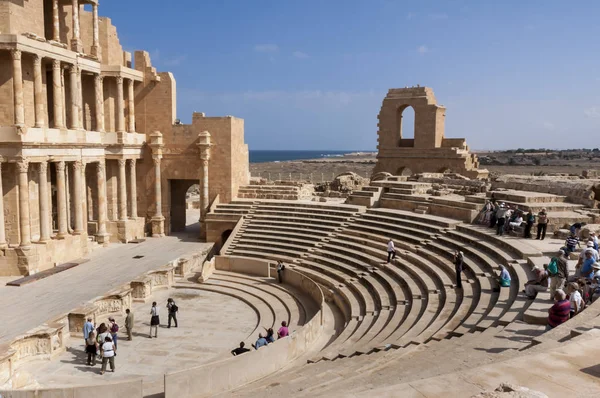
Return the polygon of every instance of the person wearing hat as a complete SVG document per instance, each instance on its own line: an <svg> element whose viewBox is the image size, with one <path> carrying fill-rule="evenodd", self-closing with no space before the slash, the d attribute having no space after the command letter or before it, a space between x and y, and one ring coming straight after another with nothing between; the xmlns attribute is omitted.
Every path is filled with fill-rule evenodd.
<svg viewBox="0 0 600 398"><path fill-rule="evenodd" d="M593 256L592 258L593 254L591 251L585 251L585 258L580 269L580 276L587 279L592 279L595 273L593 266L594 266L596 262L594 261Z"/></svg>
<svg viewBox="0 0 600 398"><path fill-rule="evenodd" d="M118 333L119 327L117 323L116 322L114 317L109 317L109 328L112 339L112 341L115 346L115 348L117 347Z"/></svg>
<svg viewBox="0 0 600 398"><path fill-rule="evenodd" d="M600 262L597 262L592 265L593 272L592 279L600 278Z"/></svg>
<svg viewBox="0 0 600 398"><path fill-rule="evenodd" d="M496 213L496 217L497 219L496 224L497 226L496 235L502 236L504 232L504 226L506 221L507 211L508 211L506 208L504 203L500 203L498 211Z"/></svg>
<svg viewBox="0 0 600 398"><path fill-rule="evenodd" d="M548 216L544 207L538 214L537 235L536 239L539 240L544 240L546 233L548 221Z"/></svg>
<svg viewBox="0 0 600 398"><path fill-rule="evenodd" d="M558 256L553 258L552 260L556 259L556 273L551 273L550 278L550 294L553 298L555 293L558 289L562 289L568 277L568 260L566 256L566 252L562 248L559 252Z"/></svg>
<svg viewBox="0 0 600 398"><path fill-rule="evenodd" d="M537 295L538 292L544 292L548 290L549 275L546 269L541 269L536 265L532 270L535 276L535 279L530 280L525 283L525 290L523 291L526 295L528 299L534 299Z"/></svg>
<svg viewBox="0 0 600 398"><path fill-rule="evenodd" d="M583 309L584 305L583 299L580 290L578 283L572 282L567 285L567 295L568 293L571 306L570 316L571 318L577 314Z"/></svg>
<svg viewBox="0 0 600 398"><path fill-rule="evenodd" d="M591 231L589 237L589 241L590 239L593 243L594 248L597 252L599 249L599 244L597 235L595 232Z"/></svg>

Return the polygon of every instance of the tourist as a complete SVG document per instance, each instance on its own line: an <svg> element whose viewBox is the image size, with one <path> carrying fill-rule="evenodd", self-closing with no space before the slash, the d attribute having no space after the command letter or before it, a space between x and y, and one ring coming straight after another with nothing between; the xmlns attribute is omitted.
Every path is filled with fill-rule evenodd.
<svg viewBox="0 0 600 398"><path fill-rule="evenodd" d="M571 307L570 312L570 316L571 318L576 315L582 310L584 305L582 296L579 287L578 283L574 282L568 283L567 292L568 296L569 294L569 299Z"/></svg>
<svg viewBox="0 0 600 398"><path fill-rule="evenodd" d="M505 216L504 231L508 233L511 229L510 223L515 221L516 218L518 214L516 210L516 207L509 205L508 204L507 209Z"/></svg>
<svg viewBox="0 0 600 398"><path fill-rule="evenodd" d="M94 327L91 316L90 318L89 316L84 324L83 329L84 340L87 340L89 336L89 335L92 331L93 333Z"/></svg>
<svg viewBox="0 0 600 398"><path fill-rule="evenodd" d="M569 231L570 229L570 232L578 237L580 236L581 228L587 224L584 222L577 222L570 226Z"/></svg>
<svg viewBox="0 0 600 398"><path fill-rule="evenodd" d="M245 348L245 343L241 341L239 347L231 351L231 354L234 356L240 355L242 354L250 351L249 349Z"/></svg>
<svg viewBox="0 0 600 398"><path fill-rule="evenodd" d="M537 219L538 219L537 230L537 235L536 239L539 240L544 240L545 238L547 227L548 221L548 216L544 207L538 214Z"/></svg>
<svg viewBox="0 0 600 398"><path fill-rule="evenodd" d="M133 313L131 313L130 309L126 309L126 312L125 325L128 338L128 342L132 340L132 333L134 322L134 317Z"/></svg>
<svg viewBox="0 0 600 398"><path fill-rule="evenodd" d="M548 267L548 271L550 276L550 296L553 297L555 292L559 289L563 289L565 283L567 282L569 273L568 272L568 260L566 256L565 251L560 249L557 257L553 257Z"/></svg>
<svg viewBox="0 0 600 398"><path fill-rule="evenodd" d="M285 267L284 263L280 260L278 260L277 265L276 272L277 270L278 282L281 284L283 281L283 273L285 269Z"/></svg>
<svg viewBox="0 0 600 398"><path fill-rule="evenodd" d="M506 220L507 210L505 207L504 203L500 203L498 211L496 213L496 219L497 217L496 223L497 227L496 231L496 235L502 236L504 232L504 227Z"/></svg>
<svg viewBox="0 0 600 398"><path fill-rule="evenodd" d="M387 259L387 263L389 264L391 260L395 259L396 255L396 251L394 243L392 239L390 238L387 245L387 255L388 253Z"/></svg>
<svg viewBox="0 0 600 398"><path fill-rule="evenodd" d="M571 253L575 251L579 246L580 248L580 242L578 237L573 233L571 233L569 237L566 239L564 248L563 249L565 252L567 256Z"/></svg>
<svg viewBox="0 0 600 398"><path fill-rule="evenodd" d="M173 319L174 323L174 327L178 327L178 323L177 318L178 307L175 302L172 298L168 298L167 302L168 320L168 328L172 327L171 326L171 322Z"/></svg>
<svg viewBox="0 0 600 398"><path fill-rule="evenodd" d="M595 249L593 240L588 240L587 244L586 242L586 247L585 251L588 251L592 253L592 257L596 262L599 261L600 261L600 257L599 253L597 249Z"/></svg>
<svg viewBox="0 0 600 398"><path fill-rule="evenodd" d="M531 230L535 221L535 217L531 209L530 208L525 218L526 225L525 227L524 234L524 238L528 239L532 239Z"/></svg>
<svg viewBox="0 0 600 398"><path fill-rule="evenodd" d="M456 250L454 256L454 260L456 276L456 283L457 289L462 289L462 273L463 269L464 257L462 251Z"/></svg>
<svg viewBox="0 0 600 398"><path fill-rule="evenodd" d="M493 204L488 200L486 200L486 202L479 214L477 221L477 223L484 225L488 224L493 210Z"/></svg>
<svg viewBox="0 0 600 398"><path fill-rule="evenodd" d="M268 329L263 327L267 333L265 337L267 343L274 343L275 339L274 336L274 332L273 328L268 328Z"/></svg>
<svg viewBox="0 0 600 398"><path fill-rule="evenodd" d="M278 337L278 339L280 339L289 335L289 332L286 321L282 321L281 326L278 331L277 333Z"/></svg>
<svg viewBox="0 0 600 398"><path fill-rule="evenodd" d="M501 287L510 287L511 283L511 277L509 272L505 266L500 264L500 266L501 270L499 274L498 279L500 286Z"/></svg>
<svg viewBox="0 0 600 398"><path fill-rule="evenodd" d="M546 269L540 269L539 267L535 266L532 271L533 271L536 278L525 283L525 289L524 291L528 299L534 299L537 295L538 292L544 292L548 290L549 275Z"/></svg>
<svg viewBox="0 0 600 398"><path fill-rule="evenodd" d="M497 212L499 209L499 204L497 203L493 200L494 206L490 216L490 221L489 226L490 228L494 228L496 226L497 220Z"/></svg>
<svg viewBox="0 0 600 398"><path fill-rule="evenodd" d="M589 239L593 242L594 248L596 251L600 251L598 238L596 233L592 231L590 234Z"/></svg>
<svg viewBox="0 0 600 398"><path fill-rule="evenodd" d="M594 261L593 256L592 258L593 254L591 251L586 251L585 254L585 259L584 259L580 269L579 276L583 278L590 279L594 278L595 271L593 266L595 265L596 261Z"/></svg>
<svg viewBox="0 0 600 398"><path fill-rule="evenodd" d="M510 229L513 230L516 228L520 227L523 222L523 218L521 214L522 213L517 213L516 218L512 221L509 224Z"/></svg>
<svg viewBox="0 0 600 398"><path fill-rule="evenodd" d="M102 362L101 375L105 374L107 363L110 363L110 367L112 372L114 373L115 367L114 357L116 353L116 348L114 344L109 336L107 336L104 341L101 347L102 357Z"/></svg>
<svg viewBox="0 0 600 398"><path fill-rule="evenodd" d="M101 345L103 344L104 340L107 336L111 336L110 332L106 324L105 323L101 323L99 327L97 329L97 342Z"/></svg>
<svg viewBox="0 0 600 398"><path fill-rule="evenodd" d="M259 337L256 342L252 345L257 351L260 347L265 346L268 344L268 343L264 336L263 337L262 333L259 333Z"/></svg>
<svg viewBox="0 0 600 398"><path fill-rule="evenodd" d="M155 333L153 337L157 338L157 333L158 327L160 323L159 314L159 309L156 302L153 302L152 305L150 313L151 314L150 331L149 338L152 338L152 329L154 328Z"/></svg>
<svg viewBox="0 0 600 398"><path fill-rule="evenodd" d="M111 335L113 343L114 343L115 347L117 347L118 333L119 327L114 318L115 317L110 317L109 319L110 325L109 323L109 328Z"/></svg>
<svg viewBox="0 0 600 398"><path fill-rule="evenodd" d="M565 292L561 289L555 291L555 294L551 297L553 297L555 303L549 310L548 322L546 328L546 332L556 327L565 322L569 319L571 306L570 302L566 298Z"/></svg>
<svg viewBox="0 0 600 398"><path fill-rule="evenodd" d="M96 362L96 357L98 353L98 344L96 340L96 335L93 330L88 334L88 338L86 340L86 347L85 351L87 354L87 365L95 366Z"/></svg>

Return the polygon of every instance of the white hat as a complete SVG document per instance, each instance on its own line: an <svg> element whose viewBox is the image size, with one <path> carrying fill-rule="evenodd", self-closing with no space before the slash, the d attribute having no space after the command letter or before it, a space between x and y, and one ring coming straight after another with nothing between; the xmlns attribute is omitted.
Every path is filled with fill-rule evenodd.
<svg viewBox="0 0 600 398"><path fill-rule="evenodd" d="M600 270L600 263L594 263L592 266L593 270L594 269Z"/></svg>
<svg viewBox="0 0 600 398"><path fill-rule="evenodd" d="M587 243L587 247L593 247L594 245L595 244L591 241L588 241Z"/></svg>

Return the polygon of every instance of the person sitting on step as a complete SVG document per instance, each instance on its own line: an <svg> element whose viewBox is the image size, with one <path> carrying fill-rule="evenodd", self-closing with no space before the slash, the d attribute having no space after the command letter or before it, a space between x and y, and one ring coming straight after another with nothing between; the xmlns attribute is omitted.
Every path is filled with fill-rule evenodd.
<svg viewBox="0 0 600 398"><path fill-rule="evenodd" d="M534 299L537 295L538 292L544 292L548 290L549 279L549 275L547 271L547 265L545 265L544 269L535 266L532 271L534 272L535 278L525 283L525 290L523 291L526 295L528 299Z"/></svg>

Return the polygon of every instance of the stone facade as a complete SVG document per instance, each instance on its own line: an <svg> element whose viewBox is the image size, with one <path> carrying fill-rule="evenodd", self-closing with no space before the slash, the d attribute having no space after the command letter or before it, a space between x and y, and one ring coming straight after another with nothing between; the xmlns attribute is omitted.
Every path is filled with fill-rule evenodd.
<svg viewBox="0 0 600 398"><path fill-rule="evenodd" d="M171 231L171 218L180 226L185 217L178 207L183 186L195 184L205 187L204 208L219 194L224 202L234 198L240 185L248 184L248 150L244 142L244 121L233 117L207 117L203 114L195 114L191 125L176 124L175 78L169 73L159 73L152 66L148 52L136 51L134 55L123 50L110 19L98 16L98 2L94 0L34 0L23 2L0 2L0 198L0 275L32 274L62 262L85 256L97 243L126 242L146 235L161 236ZM208 137L208 145L198 146L203 134ZM84 4L91 6L91 11L84 10Z"/></svg>
<svg viewBox="0 0 600 398"><path fill-rule="evenodd" d="M378 149L377 163L373 173L386 172L396 175L410 175L414 173L433 172L454 172L473 178L487 178L488 172L484 169L478 169L479 163L476 155L470 153L464 138L450 139L444 137L445 119L446 108L437 104L432 88L422 87L412 87L401 89L390 89L384 100L379 114ZM414 132L414 138L403 138L403 113L408 107L412 107L415 113Z"/></svg>

